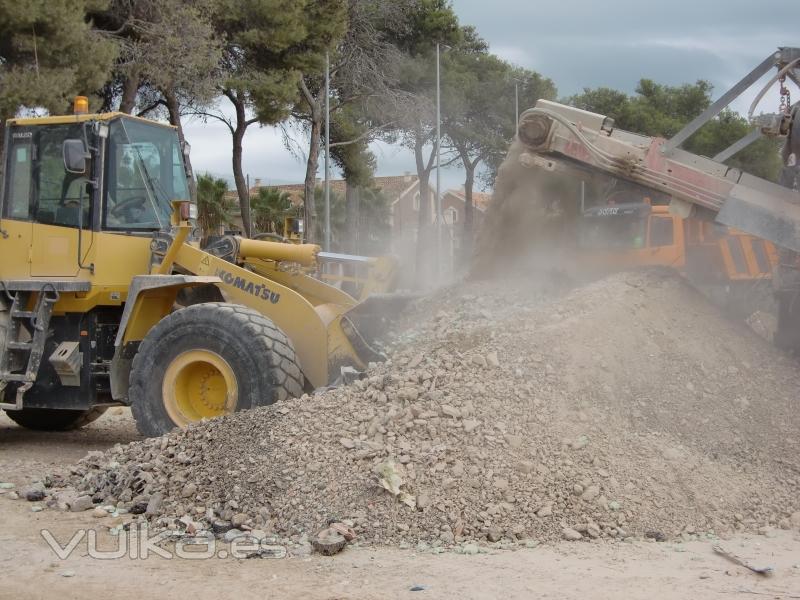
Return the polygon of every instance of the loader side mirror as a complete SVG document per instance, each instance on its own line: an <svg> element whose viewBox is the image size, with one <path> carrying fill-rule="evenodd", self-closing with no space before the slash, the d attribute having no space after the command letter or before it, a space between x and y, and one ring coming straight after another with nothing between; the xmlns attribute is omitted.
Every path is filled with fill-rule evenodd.
<svg viewBox="0 0 800 600"><path fill-rule="evenodd" d="M81 139L68 139L63 142L63 155L65 170L69 173L77 174L81 175L86 174L87 168L87 160L91 157L86 147L85 141Z"/></svg>
<svg viewBox="0 0 800 600"><path fill-rule="evenodd" d="M190 180L193 176L191 165L190 156L191 148L190 144L185 140L181 142L181 150L183 158L184 170L186 177Z"/></svg>

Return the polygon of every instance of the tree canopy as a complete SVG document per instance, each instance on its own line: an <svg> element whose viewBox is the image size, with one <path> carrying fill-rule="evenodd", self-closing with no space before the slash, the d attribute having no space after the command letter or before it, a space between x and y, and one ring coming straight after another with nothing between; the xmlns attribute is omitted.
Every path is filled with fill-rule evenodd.
<svg viewBox="0 0 800 600"><path fill-rule="evenodd" d="M102 87L107 80L111 65L118 51L117 46L94 29L87 17L88 12L104 5L102 0L32 0L24 3L12 0L0 0L0 116L3 120L15 116L21 108L42 108L55 113L65 112L76 95L91 95Z"/></svg>
<svg viewBox="0 0 800 600"><path fill-rule="evenodd" d="M574 106L614 118L616 127L633 132L650 136L671 137L680 131L684 125L700 114L711 104L713 88L709 82L701 80L693 84L670 86L656 83L648 79L641 79L633 96L608 88L585 89L583 93L569 98L568 102ZM725 110L686 141L683 147L689 151L712 157L748 133L751 127L745 118L730 110ZM728 163L764 178L775 179L781 166L776 142L762 138L730 159Z"/></svg>

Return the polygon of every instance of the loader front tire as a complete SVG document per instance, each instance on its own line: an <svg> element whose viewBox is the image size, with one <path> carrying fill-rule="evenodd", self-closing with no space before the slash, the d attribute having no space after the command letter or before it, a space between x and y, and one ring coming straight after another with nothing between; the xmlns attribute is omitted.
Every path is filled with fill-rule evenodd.
<svg viewBox="0 0 800 600"><path fill-rule="evenodd" d="M107 407L96 407L86 410L45 409L33 408L25 408L21 410L12 410L6 411L6 415L13 421L26 429L42 431L68 431L78 429L96 420L105 413Z"/></svg>
<svg viewBox="0 0 800 600"><path fill-rule="evenodd" d="M162 319L144 338L132 363L129 397L133 415L141 434L152 437L206 418L213 418L237 411L268 405L280 400L301 395L303 390L303 380L291 342L271 320L254 310L235 304L217 302L193 305L175 312Z"/></svg>

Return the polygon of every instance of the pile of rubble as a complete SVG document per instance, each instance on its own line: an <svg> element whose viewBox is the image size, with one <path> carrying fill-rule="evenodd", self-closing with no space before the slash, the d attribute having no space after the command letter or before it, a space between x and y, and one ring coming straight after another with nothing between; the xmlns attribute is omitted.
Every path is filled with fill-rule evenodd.
<svg viewBox="0 0 800 600"><path fill-rule="evenodd" d="M744 327L729 322L679 279L659 272L623 273L558 296L542 294L540 285L474 283L419 301L405 318L406 327L393 338L389 362L372 365L365 378L350 385L201 424L163 436L91 454L67 473L51 479L51 504L82 503L106 512L139 514L157 526L178 530L253 531L300 543L331 521L353 528L361 543L448 546L480 540L508 545L568 539L684 536L800 525L800 421L795 398L800 385L796 365Z"/></svg>

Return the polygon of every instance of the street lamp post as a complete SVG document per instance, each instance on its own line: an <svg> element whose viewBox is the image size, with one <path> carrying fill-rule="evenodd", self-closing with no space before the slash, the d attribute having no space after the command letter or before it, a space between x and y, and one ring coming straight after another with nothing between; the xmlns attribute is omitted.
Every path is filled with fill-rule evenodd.
<svg viewBox="0 0 800 600"><path fill-rule="evenodd" d="M436 190L435 209L436 237L435 270L437 277L439 273L441 260L441 176L440 172L441 160L441 93L440 70L440 44L438 42L436 48Z"/></svg>
<svg viewBox="0 0 800 600"><path fill-rule="evenodd" d="M325 160L324 168L325 170L325 224L324 247L326 251L331 252L331 227L330 184L330 67L329 52L326 52L325 75Z"/></svg>
<svg viewBox="0 0 800 600"><path fill-rule="evenodd" d="M441 176L441 71L440 67L442 48L446 51L452 47L437 42L436 47L436 159L436 195L435 204L436 244L436 267L435 271L437 276L439 275L441 259L442 233L442 225L443 217L442 215Z"/></svg>

